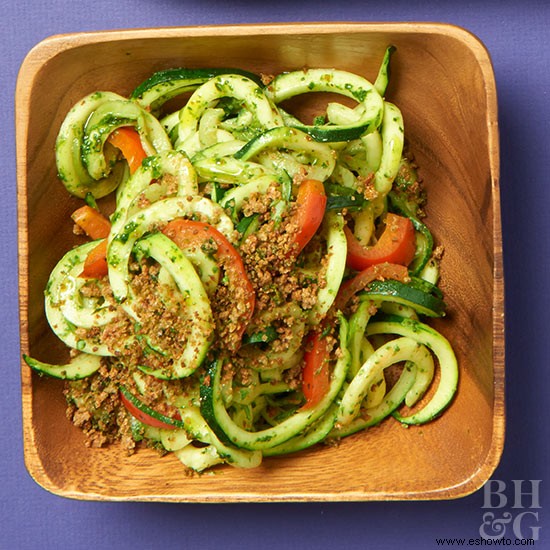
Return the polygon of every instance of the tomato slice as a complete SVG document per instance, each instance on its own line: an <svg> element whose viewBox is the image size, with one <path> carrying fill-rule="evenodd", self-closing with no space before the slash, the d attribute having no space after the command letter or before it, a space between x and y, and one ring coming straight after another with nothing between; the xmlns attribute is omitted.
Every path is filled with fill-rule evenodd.
<svg viewBox="0 0 550 550"><path fill-rule="evenodd" d="M407 267L402 265L389 263L385 262L371 266L365 269L350 279L344 282L340 287L333 306L335 310L342 310L353 296L358 292L362 290L370 283L375 280L394 279L405 283L409 278L409 273Z"/></svg>
<svg viewBox="0 0 550 550"><path fill-rule="evenodd" d="M357 270L363 270L370 266L386 262L404 265L408 265L414 257L416 250L415 232L413 224L408 218L391 213L386 215L386 228L375 245L366 247L360 243L348 227L343 228L346 234L348 248L347 263L350 268Z"/></svg>
<svg viewBox="0 0 550 550"><path fill-rule="evenodd" d="M122 403L129 413L140 422L149 426L164 429L177 429L183 427L181 417L178 412L175 418L169 417L155 411L146 405L126 389L122 387L119 392L119 396Z"/></svg>
<svg viewBox="0 0 550 550"><path fill-rule="evenodd" d="M305 345L304 364L302 372L302 389L306 402L303 408L311 408L318 404L327 393L330 386L329 359L329 351L327 337L322 337L320 331L314 331L307 336Z"/></svg>
<svg viewBox="0 0 550 550"><path fill-rule="evenodd" d="M72 213L71 217L73 220L90 238L95 239L106 238L109 234L111 227L110 221L96 209L88 205L84 205Z"/></svg>
<svg viewBox="0 0 550 550"><path fill-rule="evenodd" d="M237 338L235 342L231 344L232 350L240 345L241 338L252 316L255 305L255 292L247 273L242 259L239 253L224 235L208 223L180 218L168 222L162 232L174 241L180 248L184 249L190 246L201 247L213 241L217 248L215 254L219 263L222 265L235 300L238 305L235 309L239 317L235 320L236 326L235 331Z"/></svg>
<svg viewBox="0 0 550 550"><path fill-rule="evenodd" d="M133 127L122 127L113 131L107 139L109 143L121 151L128 164L130 171L132 174L141 166L142 162L147 156L147 155L143 148L139 134Z"/></svg>
<svg viewBox="0 0 550 550"><path fill-rule="evenodd" d="M305 247L316 232L323 221L327 200L324 187L321 181L313 179L307 179L302 181L299 187L296 201L297 209L295 218L298 228L295 238L295 246L293 250L294 254L298 255Z"/></svg>
<svg viewBox="0 0 550 550"><path fill-rule="evenodd" d="M88 253L80 277L89 278L102 278L108 274L108 266L106 258L107 250L107 239L104 239Z"/></svg>

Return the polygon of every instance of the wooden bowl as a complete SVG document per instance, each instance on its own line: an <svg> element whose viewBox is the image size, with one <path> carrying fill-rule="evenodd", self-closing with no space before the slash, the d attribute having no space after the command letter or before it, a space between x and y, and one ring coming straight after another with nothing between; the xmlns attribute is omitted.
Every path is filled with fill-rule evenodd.
<svg viewBox="0 0 550 550"><path fill-rule="evenodd" d="M229 26L135 30L54 36L38 44L26 57L18 77L16 101L19 223L21 351L51 362L67 359L67 352L49 329L44 315L43 292L50 271L66 249L76 242L68 216L81 202L69 196L55 174L54 143L60 125L69 108L80 98L95 90L111 90L125 95L154 71L173 67L229 66L270 74L304 67L333 66L374 78L386 46L393 43L398 49L392 60L392 77L387 97L402 109L408 138L429 196L427 221L445 252L442 264L442 285L448 306L448 316L434 325L453 342L460 364L460 382L455 401L439 419L425 426L406 429L390 418L380 426L348 438L336 447L318 447L289 457L266 459L261 467L248 471L225 467L215 473L187 478L178 459L143 449L129 457L118 445L103 449L86 448L83 434L67 420L61 382L34 375L24 363L21 370L25 460L31 476L52 493L78 499L184 501L346 501L456 498L474 492L490 477L500 459L504 437L504 324L501 228L499 197L499 160L496 93L490 58L483 45L468 32L450 25L414 23L380 24L330 23Z"/></svg>

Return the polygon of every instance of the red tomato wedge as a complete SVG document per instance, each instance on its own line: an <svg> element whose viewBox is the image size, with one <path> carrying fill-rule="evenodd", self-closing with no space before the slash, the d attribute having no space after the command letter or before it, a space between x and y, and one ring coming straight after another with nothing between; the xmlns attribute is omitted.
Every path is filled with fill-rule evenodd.
<svg viewBox="0 0 550 550"><path fill-rule="evenodd" d="M304 359L304 366L302 372L302 389L306 402L303 408L311 408L318 404L327 393L330 386L329 359L329 352L327 339L321 336L320 331L316 331L309 334L306 339Z"/></svg>
<svg viewBox="0 0 550 550"><path fill-rule="evenodd" d="M386 262L404 265L408 265L414 257L416 250L415 231L411 221L407 218L389 212L386 217L386 228L375 245L366 247L360 243L349 228L345 227L345 231L348 245L347 265L353 269L360 271L370 266Z"/></svg>
<svg viewBox="0 0 550 550"><path fill-rule="evenodd" d="M327 200L324 187L321 181L313 179L305 179L299 186L296 203L297 209L295 216L295 220L298 227L298 230L295 236L295 246L293 250L294 254L298 255L308 243L316 232L323 221Z"/></svg>
<svg viewBox="0 0 550 550"><path fill-rule="evenodd" d="M90 251L84 263L83 271L81 272L80 277L87 278L102 278L108 274L108 266L106 258L107 250L107 239L106 238Z"/></svg>
<svg viewBox="0 0 550 550"><path fill-rule="evenodd" d="M164 429L177 429L183 426L179 413L176 413L174 418L169 417L155 411L142 402L125 388L121 388L119 392L119 396L122 403L129 413L135 418L142 423L152 427Z"/></svg>
<svg viewBox="0 0 550 550"><path fill-rule="evenodd" d="M352 278L346 281L341 285L333 305L334 311L342 310L353 296L358 292L362 290L370 283L375 280L391 279L406 282L409 277L408 268L402 265L389 263L381 263L369 267L359 273Z"/></svg>
<svg viewBox="0 0 550 550"><path fill-rule="evenodd" d="M71 217L73 220L90 238L95 239L106 238L109 234L111 228L111 224L108 218L101 214L98 210L87 205L84 205L72 213Z"/></svg>
<svg viewBox="0 0 550 550"><path fill-rule="evenodd" d="M163 233L174 241L180 248L184 249L190 246L200 247L211 242L215 243L217 248L215 255L218 261L225 271L234 298L238 305L238 317L235 321L237 325L235 332L239 343L253 313L255 304L255 292L247 273L242 259L239 253L224 235L211 225L203 222L179 218L169 222L163 229Z"/></svg>
<svg viewBox="0 0 550 550"><path fill-rule="evenodd" d="M139 134L133 127L122 127L113 131L107 139L109 143L121 151L128 164L130 171L132 174L141 166L142 162L147 156L147 155L143 148Z"/></svg>
<svg viewBox="0 0 550 550"><path fill-rule="evenodd" d="M107 248L107 240L111 227L110 221L97 210L87 205L85 205L75 211L71 216L74 222L85 231L88 236L93 239L103 239L97 246L90 251L84 263L83 270L79 276L86 278L101 278L107 275L108 269L106 258Z"/></svg>

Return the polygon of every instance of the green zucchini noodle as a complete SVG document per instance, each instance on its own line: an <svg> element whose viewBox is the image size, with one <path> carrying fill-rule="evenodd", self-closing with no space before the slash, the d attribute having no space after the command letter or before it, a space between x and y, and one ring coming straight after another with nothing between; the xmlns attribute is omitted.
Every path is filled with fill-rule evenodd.
<svg viewBox="0 0 550 550"><path fill-rule="evenodd" d="M69 193L86 201L72 217L81 234L52 271L45 292L45 312L52 330L71 351L66 364L53 365L25 355L27 364L40 373L64 379L70 419L85 432L94 446L117 442L131 452L144 445L172 455L194 473L225 464L243 468L257 468L265 457L294 453L324 442L333 442L385 422L420 424L433 420L451 403L458 384L458 365L450 343L426 321L444 316L446 306L438 286L440 253L422 216L426 197L405 139L405 121L398 106L386 100L390 58L396 48L388 47L374 81L339 69L307 68L263 78L241 69L169 69L153 74L126 97L110 91L93 92L74 105L61 126L56 144L57 173ZM306 121L293 97L310 93L317 111Z"/></svg>

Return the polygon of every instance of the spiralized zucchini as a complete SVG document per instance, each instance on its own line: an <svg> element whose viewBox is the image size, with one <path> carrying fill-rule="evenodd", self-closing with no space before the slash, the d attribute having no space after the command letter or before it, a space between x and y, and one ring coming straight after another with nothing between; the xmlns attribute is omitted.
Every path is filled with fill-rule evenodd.
<svg viewBox="0 0 550 550"><path fill-rule="evenodd" d="M403 117L398 106L386 100L390 58L395 48L389 47L374 81L339 69L299 69L264 79L240 69L169 69L150 76L127 98L112 92L97 91L80 100L63 121L56 146L56 164L68 192L87 201L86 222L76 222L91 239L72 248L53 270L45 292L47 318L54 333L71 349L72 360L56 366L25 356L27 363L38 372L65 379L70 412L91 437L124 442L130 450L140 441L170 453L196 473L224 463L243 468L259 467L264 457L287 454L362 431L391 417L408 425L432 421L451 403L458 384L458 365L450 343L420 318L445 316L444 298L437 286L439 260L430 231L421 220L425 196L406 146ZM302 120L292 105L294 96L328 92L344 99L324 104L320 94L315 120ZM96 200L113 193L115 209L101 213ZM188 99L170 112L171 100L185 93ZM106 231L99 231L93 219L107 216Z"/></svg>

